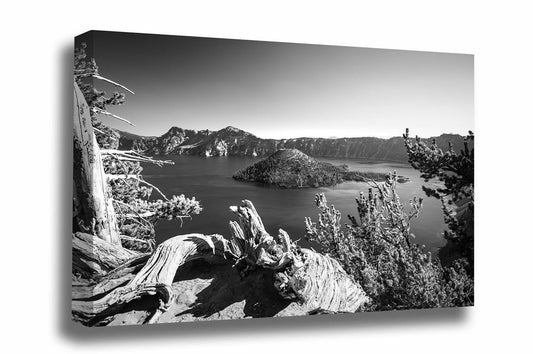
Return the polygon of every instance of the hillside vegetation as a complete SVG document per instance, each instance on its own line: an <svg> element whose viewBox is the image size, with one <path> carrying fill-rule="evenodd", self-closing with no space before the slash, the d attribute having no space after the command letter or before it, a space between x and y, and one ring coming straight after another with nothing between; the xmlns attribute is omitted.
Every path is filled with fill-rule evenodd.
<svg viewBox="0 0 533 354"><path fill-rule="evenodd" d="M296 149L280 149L269 157L243 169L238 171L234 174L233 178L237 180L262 183L276 186L284 188L302 188L332 186L347 181L366 181L371 179L377 181L384 181L388 175L383 173L369 172L349 171L347 165L336 166L326 162L319 161L311 157Z"/></svg>

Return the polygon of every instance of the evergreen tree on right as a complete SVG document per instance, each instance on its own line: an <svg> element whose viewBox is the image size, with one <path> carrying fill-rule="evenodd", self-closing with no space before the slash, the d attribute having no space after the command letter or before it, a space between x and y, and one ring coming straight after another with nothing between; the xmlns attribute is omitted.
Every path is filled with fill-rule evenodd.
<svg viewBox="0 0 533 354"><path fill-rule="evenodd" d="M472 131L464 138L463 146L459 152L455 151L454 147L450 142L447 150L440 149L434 140L429 144L423 141L420 137L410 138L408 128L403 136L409 161L412 167L421 172L421 176L427 183L431 180L438 180L438 186L434 188L423 186L423 190L430 197L435 197L441 201L448 230L444 230L444 236L449 243L440 252L440 257L443 263L448 264L456 262L463 262L470 276L474 275L474 143L474 135Z"/></svg>
<svg viewBox="0 0 533 354"><path fill-rule="evenodd" d="M317 195L315 202L319 210L318 221L306 218L306 236L308 240L319 243L323 252L336 259L341 265L362 287L371 300L362 311L373 311L462 306L474 305L473 261L474 153L472 148L473 134L466 136L463 150L456 154L451 144L445 152L433 141L429 144L418 138L410 139L407 131L404 137L410 164L420 172L422 177L434 187L424 186L424 190L428 196L438 198L442 201L447 229L443 232L449 244L435 258L421 246L411 240L414 236L409 229L411 220L417 217L422 206L422 198L415 198L409 201L408 209L397 193L398 174L392 172L383 184L368 180L370 188L367 195L361 194L356 200L356 215L348 217L352 224L342 225L341 214L333 205L329 205L324 194Z"/></svg>

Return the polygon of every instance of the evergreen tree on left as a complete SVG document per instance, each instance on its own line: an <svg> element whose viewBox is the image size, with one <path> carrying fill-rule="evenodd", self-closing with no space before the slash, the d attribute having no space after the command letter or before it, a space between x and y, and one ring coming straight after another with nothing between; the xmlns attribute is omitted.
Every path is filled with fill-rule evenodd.
<svg viewBox="0 0 533 354"><path fill-rule="evenodd" d="M143 252L152 252L155 246L155 223L160 219L186 219L200 213L202 209L199 202L194 197L188 198L183 195L173 195L169 198L156 187L143 178L141 164L149 163L161 166L174 162L154 159L132 150L119 150L120 133L104 124L99 118L107 116L133 126L131 122L108 111L109 107L125 104L126 94L117 91L110 95L97 89L94 84L95 80L103 81L134 94L128 88L102 76L94 58L88 58L86 51L87 45L83 43L75 49L74 62L75 115L74 130L74 210L73 231L81 231L93 234L114 243L119 243L126 248ZM87 189L86 184L96 184L94 189ZM80 108L85 103L88 108L88 112ZM94 209L106 209L99 215ZM77 97L75 92L80 92L82 97ZM101 182L98 174L101 169ZM83 114L91 119L84 119ZM75 122L78 115L80 122Z"/></svg>

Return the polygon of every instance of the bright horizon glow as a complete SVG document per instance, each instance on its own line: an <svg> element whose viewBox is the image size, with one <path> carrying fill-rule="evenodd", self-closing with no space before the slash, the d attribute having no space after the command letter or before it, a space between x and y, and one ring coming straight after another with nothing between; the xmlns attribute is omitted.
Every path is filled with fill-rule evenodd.
<svg viewBox="0 0 533 354"><path fill-rule="evenodd" d="M263 136L252 131L248 131L241 129L260 138L265 139L275 139L279 140L284 139L312 138L332 139L353 138L370 138L388 139L396 137L401 137L401 134L394 136L363 135L359 136L283 136L277 137ZM164 134L173 127L176 127L189 130L201 131L202 130L208 130L212 132L216 132L229 126L225 126L218 129L209 129L211 128L200 129L188 128L176 126L170 127L160 134L142 135L143 136L151 137L152 136L158 137ZM410 136L415 137L413 136L417 135L422 138L430 138L439 136L443 134L457 134L462 136L466 136L467 134L452 133L448 132L444 132L440 134L431 136L422 136L418 134L413 134L410 130ZM132 132L127 129L116 128L120 130L130 133ZM405 133L405 129L402 133Z"/></svg>
<svg viewBox="0 0 533 354"><path fill-rule="evenodd" d="M472 55L300 44L106 32L91 32L85 39L100 69L101 74L132 89L137 94L128 96L123 106L110 106L110 111L133 122L137 127L132 127L108 117L100 117L106 125L142 136L160 136L174 126L185 129L204 130L219 130L227 126L233 126L262 138L335 137L400 137L408 126L413 136L430 137L448 133L466 135L469 130L474 130L474 60ZM118 90L107 83L96 81L96 88L111 92Z"/></svg>

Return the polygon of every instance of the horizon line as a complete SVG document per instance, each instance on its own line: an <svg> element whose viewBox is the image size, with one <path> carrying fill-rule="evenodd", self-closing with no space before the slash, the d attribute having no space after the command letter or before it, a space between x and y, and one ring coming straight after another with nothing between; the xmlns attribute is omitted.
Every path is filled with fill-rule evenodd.
<svg viewBox="0 0 533 354"><path fill-rule="evenodd" d="M259 138L264 139L282 140L311 138L314 139L329 139L333 140L337 139L366 138L389 139L403 136L403 134L388 136L390 135L372 135L350 136L309 136L287 137L267 137L261 136L250 131L235 127L236 126L229 125L219 129L201 129L183 128L176 125L172 125L172 126L162 133L158 135L143 135L135 133L120 129L116 129L122 132L143 137L160 137L165 134L173 128L195 131L202 131L217 132L229 128L233 128L253 135ZM462 134L450 132L443 132L443 133L426 137L415 134L413 137L418 136L423 139L428 139L444 135L452 135L467 136Z"/></svg>

